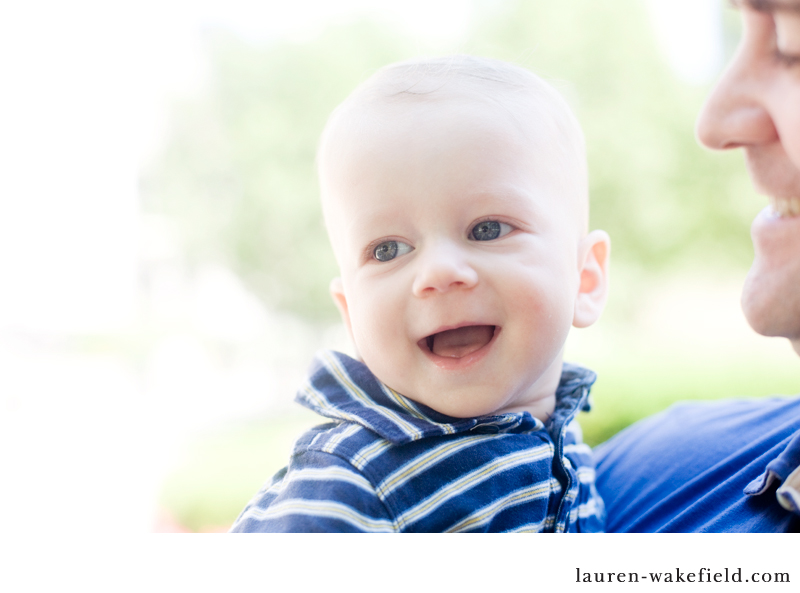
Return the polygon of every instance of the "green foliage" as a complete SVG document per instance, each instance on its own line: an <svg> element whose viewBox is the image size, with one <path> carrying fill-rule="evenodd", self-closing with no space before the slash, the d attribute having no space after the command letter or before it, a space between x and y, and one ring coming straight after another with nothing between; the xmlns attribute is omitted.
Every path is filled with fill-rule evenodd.
<svg viewBox="0 0 800 593"><path fill-rule="evenodd" d="M309 411L300 409L275 421L260 419L230 427L224 427L198 436L188 444L179 462L162 485L160 503L178 523L192 531L211 531L226 530L261 486L289 462L289 456L294 440L307 429L322 422L320 417Z"/></svg>
<svg viewBox="0 0 800 593"><path fill-rule="evenodd" d="M383 64L414 56L410 42L383 27L362 23L331 29L314 41L302 44L282 42L256 47L230 35L218 34L209 37L210 75L205 93L174 108L167 147L145 178L146 209L167 214L179 224L190 261L223 260L240 274L255 292L270 304L317 318L335 316L326 288L337 269L322 225L314 163L317 140L329 112L361 81ZM464 46L469 51L522 63L552 81L572 102L586 132L590 173L593 226L607 230L612 237L615 260L653 269L699 258L749 262L750 247L747 229L759 203L749 197L749 185L738 155L710 154L694 142L693 123L708 89L686 85L676 80L657 50L644 3L639 0L538 2L509 0L491 5Z"/></svg>
<svg viewBox="0 0 800 593"><path fill-rule="evenodd" d="M592 411L579 416L585 442L591 446L604 442L629 425L664 409L678 401L770 396L795 393L800 383L800 367L793 365L760 363L755 365L746 360L726 357L710 362L711 358L690 360L688 355L671 356L665 347L660 353L654 352L636 355L632 352L619 352L618 360L612 364L592 365L598 374L598 380L592 391Z"/></svg>

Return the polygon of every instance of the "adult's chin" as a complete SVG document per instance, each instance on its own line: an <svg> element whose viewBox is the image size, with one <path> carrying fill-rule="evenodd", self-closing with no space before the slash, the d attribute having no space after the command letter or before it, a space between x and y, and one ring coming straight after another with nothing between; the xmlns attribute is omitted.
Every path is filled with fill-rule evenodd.
<svg viewBox="0 0 800 593"><path fill-rule="evenodd" d="M767 265L757 257L747 276L742 290L741 305L745 316L752 329L761 335L773 337L786 337L793 341L796 350L800 345L800 285L795 277L784 269L776 269Z"/></svg>
<svg viewBox="0 0 800 593"><path fill-rule="evenodd" d="M751 227L751 234L755 254L754 261L745 281L741 302L744 313L751 327L757 332L766 336L780 336L792 339L800 339L800 216L779 216L772 207L767 207L757 215Z"/></svg>

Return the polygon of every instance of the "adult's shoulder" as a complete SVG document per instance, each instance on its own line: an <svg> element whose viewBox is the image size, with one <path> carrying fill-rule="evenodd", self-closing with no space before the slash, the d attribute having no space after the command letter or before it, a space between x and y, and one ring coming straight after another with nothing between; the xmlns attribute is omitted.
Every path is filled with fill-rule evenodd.
<svg viewBox="0 0 800 593"><path fill-rule="evenodd" d="M708 401L694 401L677 403L663 411L640 421L625 429L595 449L598 465L608 463L613 459L624 457L636 458L653 449L674 451L682 449L691 449L699 444L714 451L735 449L768 435L786 436L800 430L800 395L791 397L745 398ZM692 455L697 459L703 455Z"/></svg>
<svg viewBox="0 0 800 593"><path fill-rule="evenodd" d="M800 434L800 397L723 400L707 402L684 402L632 425L596 449L597 487L606 504L610 531L711 530L711 517L742 501L742 489L764 472L766 465L785 450L789 442Z"/></svg>

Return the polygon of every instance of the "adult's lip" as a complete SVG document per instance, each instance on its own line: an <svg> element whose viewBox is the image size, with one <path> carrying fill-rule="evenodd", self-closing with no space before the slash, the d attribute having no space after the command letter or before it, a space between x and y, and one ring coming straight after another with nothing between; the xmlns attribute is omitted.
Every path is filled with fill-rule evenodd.
<svg viewBox="0 0 800 593"><path fill-rule="evenodd" d="M501 330L500 326L489 324L473 323L469 322L439 327L433 332L418 340L418 346L427 357L439 367L447 370L462 369L473 364L486 355L496 341Z"/></svg>
<svg viewBox="0 0 800 593"><path fill-rule="evenodd" d="M794 214L783 215L772 206L766 206L755 218L751 227L751 236L757 254L776 253L783 253L788 257L791 252L796 258L796 251L791 247L797 245L800 238L800 215Z"/></svg>

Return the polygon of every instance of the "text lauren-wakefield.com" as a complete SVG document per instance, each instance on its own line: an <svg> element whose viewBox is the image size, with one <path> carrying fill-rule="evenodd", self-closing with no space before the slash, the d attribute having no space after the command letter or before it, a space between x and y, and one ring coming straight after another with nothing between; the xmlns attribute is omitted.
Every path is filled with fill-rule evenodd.
<svg viewBox="0 0 800 593"><path fill-rule="evenodd" d="M725 583L732 582L737 583L748 582L763 583L790 583L790 577L788 572L763 573L755 572L743 579L741 567L734 570L725 568L723 572L713 572L708 568L702 568L695 572L686 572L676 568L674 572L650 572L641 574L634 572L582 572L580 568L576 568L576 583L608 583L613 582L620 583L645 581L657 583L700 583L704 582Z"/></svg>

